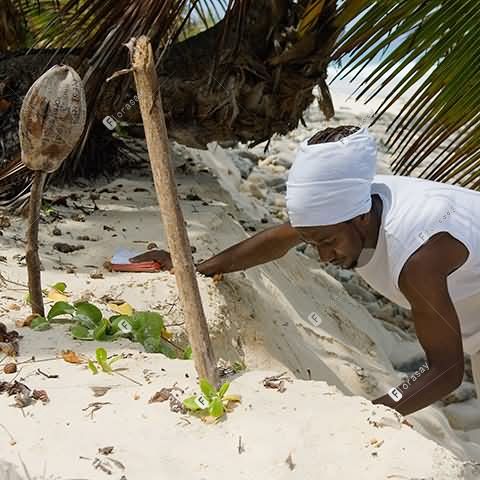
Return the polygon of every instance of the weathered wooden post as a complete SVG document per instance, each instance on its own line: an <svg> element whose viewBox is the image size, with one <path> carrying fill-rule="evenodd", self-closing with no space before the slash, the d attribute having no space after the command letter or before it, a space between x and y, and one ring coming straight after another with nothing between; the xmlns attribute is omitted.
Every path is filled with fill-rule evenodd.
<svg viewBox="0 0 480 480"><path fill-rule="evenodd" d="M184 223L184 219L178 199L174 172L170 156L167 132L157 74L152 49L148 37L142 36L137 39L132 39L129 45L133 70L145 132L148 150L159 204L171 255L180 299L184 311L187 330L197 371L200 378L207 378L212 385L217 385L216 364L193 265L190 245Z"/></svg>
<svg viewBox="0 0 480 480"><path fill-rule="evenodd" d="M86 99L81 78L71 67L64 65L55 65L34 82L24 98L20 114L19 132L22 160L29 169L35 171L32 185L28 223L26 255L28 274L28 281L32 313L44 316L44 308L41 284L40 261L38 250L38 231L43 189L47 174L56 171L71 152L80 138L85 126L86 118Z"/></svg>

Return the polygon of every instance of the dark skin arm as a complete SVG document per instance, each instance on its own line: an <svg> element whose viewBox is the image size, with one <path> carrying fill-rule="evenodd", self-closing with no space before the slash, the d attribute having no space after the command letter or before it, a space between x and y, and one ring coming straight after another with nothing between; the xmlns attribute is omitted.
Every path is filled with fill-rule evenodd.
<svg viewBox="0 0 480 480"><path fill-rule="evenodd" d="M216 255L202 262L196 266L197 271L207 276L212 276L216 274L233 272L243 270L278 259L284 255L293 247L303 242L296 230L291 226L289 222L269 228L259 233L230 247ZM132 258L131 262L156 261L162 266L164 270L169 270L173 267L169 253L163 250L153 250Z"/></svg>
<svg viewBox="0 0 480 480"><path fill-rule="evenodd" d="M397 387L403 396L399 401L395 401L387 394L373 401L374 404L382 404L390 407L405 415L415 412L439 400L459 386L462 382L464 371L464 360L460 326L455 309L448 291L447 277L462 265L468 259L468 251L463 244L447 233L442 232L434 236L410 257L402 270L399 280L399 287L411 305L417 336L426 354L429 368L408 385L404 390L401 385Z"/></svg>

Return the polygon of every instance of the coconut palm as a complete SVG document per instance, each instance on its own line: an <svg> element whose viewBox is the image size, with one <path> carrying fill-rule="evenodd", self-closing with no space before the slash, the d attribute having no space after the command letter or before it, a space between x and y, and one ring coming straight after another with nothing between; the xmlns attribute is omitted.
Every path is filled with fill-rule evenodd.
<svg viewBox="0 0 480 480"><path fill-rule="evenodd" d="M372 96L393 85L375 118L409 89L413 93L390 127L389 146L396 155L394 170L407 175L430 156L422 173L426 177L478 188L480 184L480 154L478 150L478 108L477 53L480 48L476 39L480 18L474 0L379 1L373 0L209 0L79 0L53 1L1 0L15 6L26 24L35 27L36 57L6 53L0 60L0 129L6 152L0 176L17 186L19 177L26 178L18 159L18 146L14 137L15 113L28 86L50 63L64 61L75 66L85 78L90 115L86 138L66 164L62 177L95 173L112 163L111 147L118 141L100 121L109 114L133 124L141 121L138 108L124 108L135 95L130 76L118 76L106 84L106 79L129 65L128 51L122 46L133 37L148 34L154 46L170 137L186 145L203 148L211 141L241 141L256 144L269 139L275 133L285 134L303 121L302 113L314 100L311 88L319 86L319 106L327 118L333 117L334 111L327 83L327 67L332 60L345 63L342 73L359 72L378 58L378 53L393 44L358 93L359 97ZM15 188L15 198L23 199L22 189ZM28 182L20 183L24 193L28 190ZM9 191L4 199L11 201L13 194ZM107 151L107 159L98 153Z"/></svg>

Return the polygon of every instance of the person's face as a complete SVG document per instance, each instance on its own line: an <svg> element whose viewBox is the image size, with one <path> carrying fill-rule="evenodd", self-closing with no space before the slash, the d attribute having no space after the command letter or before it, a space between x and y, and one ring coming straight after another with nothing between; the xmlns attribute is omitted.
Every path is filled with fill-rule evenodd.
<svg viewBox="0 0 480 480"><path fill-rule="evenodd" d="M345 222L339 224L326 226L312 227L295 227L303 241L315 247L319 254L321 261L328 262L346 268L356 268L359 257L363 247L363 240L359 232L351 222L347 223Z"/></svg>

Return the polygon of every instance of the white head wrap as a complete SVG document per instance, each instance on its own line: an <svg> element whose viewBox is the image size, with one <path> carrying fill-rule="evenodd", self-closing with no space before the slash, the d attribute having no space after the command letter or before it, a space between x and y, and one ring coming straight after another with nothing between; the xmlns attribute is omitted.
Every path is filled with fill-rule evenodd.
<svg viewBox="0 0 480 480"><path fill-rule="evenodd" d="M308 145L308 140L304 141L300 146L288 176L286 199L288 214L292 226L312 226L331 225L343 222L370 211L371 207L371 187L376 167L376 144L374 139L369 133L367 128L362 128L356 132L335 142Z"/></svg>

